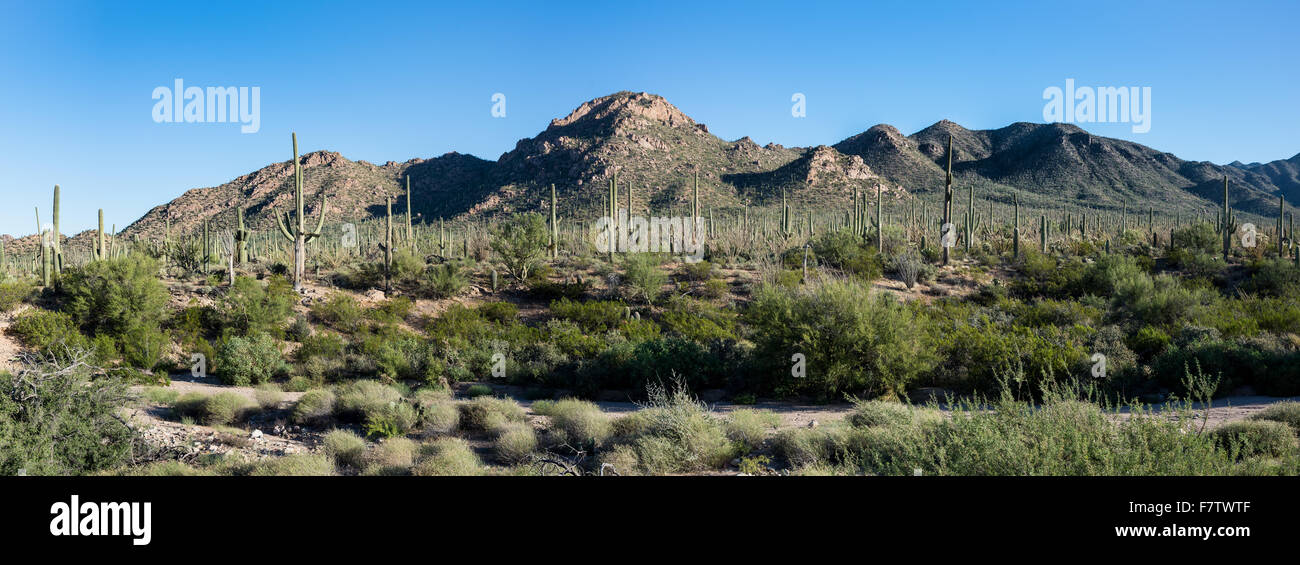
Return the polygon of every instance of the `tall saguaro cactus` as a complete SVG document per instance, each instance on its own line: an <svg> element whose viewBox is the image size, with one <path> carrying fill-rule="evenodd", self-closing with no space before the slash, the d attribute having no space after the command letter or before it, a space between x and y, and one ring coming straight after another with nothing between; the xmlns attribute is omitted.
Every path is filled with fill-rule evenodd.
<svg viewBox="0 0 1300 565"><path fill-rule="evenodd" d="M385 237L384 242L378 245L384 252L385 291L391 291L392 287L391 282L391 273L393 254L393 244L392 237L393 233L392 218L392 198L386 195Z"/></svg>
<svg viewBox="0 0 1300 565"><path fill-rule="evenodd" d="M410 176L406 175L406 238L408 247L415 252L415 239L413 234L411 197Z"/></svg>
<svg viewBox="0 0 1300 565"><path fill-rule="evenodd" d="M60 194L61 190L59 185L55 185L53 195L52 222L52 232L51 236L52 246L52 252L51 261L55 274L61 274L63 269L63 258L61 246L60 227Z"/></svg>
<svg viewBox="0 0 1300 565"><path fill-rule="evenodd" d="M558 258L559 236L557 222L557 198L555 185L552 183L550 187L550 192L551 196L550 201L550 250L552 259ZM630 198L630 190L629 192L629 200ZM629 203L629 211L630 209L630 201Z"/></svg>
<svg viewBox="0 0 1300 565"><path fill-rule="evenodd" d="M1013 249L1014 257L1019 258L1020 254L1020 208L1018 194L1014 194L1014 201Z"/></svg>
<svg viewBox="0 0 1300 565"><path fill-rule="evenodd" d="M324 220L327 201L327 197L322 193L321 207L318 216L318 222L314 231L308 232L306 229L301 165L299 161L296 133L292 133L294 174L295 180L294 202L297 213L296 219L290 218L287 212L283 215L276 213L277 223L282 235L289 241L294 244L294 288L296 292L301 291L305 272L306 243L320 236Z"/></svg>
<svg viewBox="0 0 1300 565"><path fill-rule="evenodd" d="M1232 224L1231 214L1229 206L1228 181L1226 175L1223 179L1223 241L1223 257L1225 262L1228 261L1231 249L1231 238L1234 227Z"/></svg>
<svg viewBox="0 0 1300 565"><path fill-rule="evenodd" d="M235 248L233 256L236 264L242 264L248 262L248 253L247 246L249 239L249 233L245 226L243 208L237 205L236 209L237 227L233 235L234 246Z"/></svg>
<svg viewBox="0 0 1300 565"><path fill-rule="evenodd" d="M103 209L98 209L98 223L97 236L95 241L94 258L97 260L103 260L108 259L104 229L104 224Z"/></svg>
<svg viewBox="0 0 1300 565"><path fill-rule="evenodd" d="M940 245L942 249L942 264L945 266L949 265L950 259L950 248L943 243L943 235L942 231L943 227L948 225L952 222L953 200L953 192L952 185L953 181L952 170L952 138L949 134L947 142L947 161L944 200L943 218L941 228L940 241Z"/></svg>

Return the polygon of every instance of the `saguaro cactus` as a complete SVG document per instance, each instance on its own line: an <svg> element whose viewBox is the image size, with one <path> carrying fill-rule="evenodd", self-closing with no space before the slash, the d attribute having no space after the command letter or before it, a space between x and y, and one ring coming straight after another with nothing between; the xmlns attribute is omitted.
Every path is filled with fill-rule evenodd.
<svg viewBox="0 0 1300 565"><path fill-rule="evenodd" d="M391 290L391 270L393 254L393 244L392 237L393 233L392 218L392 198L386 196L385 237L384 242L378 245L384 252L385 291Z"/></svg>
<svg viewBox="0 0 1300 565"><path fill-rule="evenodd" d="M95 242L95 246L93 255L95 260L104 260L108 258L104 228L104 224L103 209L98 209L98 223L97 236Z"/></svg>
<svg viewBox="0 0 1300 565"><path fill-rule="evenodd" d="M943 235L942 231L943 227L951 223L952 217L953 192L952 185L953 181L952 170L952 139L950 134L947 141L947 161L944 200L943 218L941 228L940 240L942 251L942 265L947 266L950 261L950 248L943 244Z"/></svg>
<svg viewBox="0 0 1300 565"><path fill-rule="evenodd" d="M61 274L63 267L63 258L61 246L60 227L60 194L61 190L59 185L55 185L53 195L52 224L51 244L52 250L51 263L55 274Z"/></svg>
<svg viewBox="0 0 1300 565"><path fill-rule="evenodd" d="M1018 194L1014 194L1014 198L1013 243L1013 253L1017 259L1020 255L1020 210Z"/></svg>
<svg viewBox="0 0 1300 565"><path fill-rule="evenodd" d="M1231 238L1234 227L1232 224L1230 208L1229 207L1228 180L1226 176L1223 179L1223 209L1222 213L1223 217L1223 241L1223 257L1225 262L1228 261L1231 248Z"/></svg>
<svg viewBox="0 0 1300 565"><path fill-rule="evenodd" d="M245 226L243 207L236 206L236 211L237 227L233 234L233 238L235 250L233 257L236 264L242 264L248 262L248 253L247 246L249 239L249 233Z"/></svg>
<svg viewBox="0 0 1300 565"><path fill-rule="evenodd" d="M559 238L557 222L557 198L555 184L550 185L551 190L550 209L550 250L552 259L558 258L558 252ZM630 210L630 201L629 203L629 212ZM630 198L630 190L629 192L629 200Z"/></svg>
<svg viewBox="0 0 1300 565"><path fill-rule="evenodd" d="M306 243L320 236L324 220L327 203L327 198L323 193L316 229L310 232L306 229L301 165L299 161L296 134L292 132L294 176L295 180L294 202L297 213L296 219L290 218L287 212L282 215L278 213L275 214L280 232L286 239L294 244L294 291L301 291L305 272Z"/></svg>
<svg viewBox="0 0 1300 565"><path fill-rule="evenodd" d="M878 253L883 253L884 232L883 205L883 185L878 183L877 188L876 225L877 223L877 249Z"/></svg>

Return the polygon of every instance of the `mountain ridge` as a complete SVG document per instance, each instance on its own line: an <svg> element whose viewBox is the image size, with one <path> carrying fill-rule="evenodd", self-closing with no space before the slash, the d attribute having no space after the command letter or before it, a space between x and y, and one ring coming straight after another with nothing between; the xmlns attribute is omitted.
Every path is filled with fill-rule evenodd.
<svg viewBox="0 0 1300 565"><path fill-rule="evenodd" d="M624 91L586 101L532 137L522 139L494 161L456 152L377 165L324 149L301 155L307 214L314 219L322 195L328 196L327 222L382 217L385 197L394 198L394 213L405 213L405 181L409 176L416 222L544 209L549 205L549 184L558 186L562 214L600 211L609 179L618 174L621 205L631 189L634 209L686 209L698 173L702 208L732 209L779 202L783 196L799 204L848 205L856 189L872 194L878 186L895 198L941 192L948 135L953 139L955 181L961 189L974 186L978 197L1008 202L1015 193L1028 203L1061 203L1107 209L1159 204L1165 212L1203 210L1217 207L1224 175L1233 184L1233 208L1259 214L1275 213L1279 195L1300 202L1300 155L1267 163L1217 165L1185 160L1134 142L1097 136L1071 124L1018 122L992 130L971 130L945 118L908 136L889 124L878 124L829 146L787 147L773 143L760 146L747 136L731 141L722 139L659 95ZM209 221L225 229L234 224L233 208L242 206L250 229L275 229L272 211L289 209L293 164L284 159L213 187L193 188L153 208L122 230L124 237L160 238L169 220L173 233L191 232ZM28 239L33 246L36 237L3 237L7 248Z"/></svg>

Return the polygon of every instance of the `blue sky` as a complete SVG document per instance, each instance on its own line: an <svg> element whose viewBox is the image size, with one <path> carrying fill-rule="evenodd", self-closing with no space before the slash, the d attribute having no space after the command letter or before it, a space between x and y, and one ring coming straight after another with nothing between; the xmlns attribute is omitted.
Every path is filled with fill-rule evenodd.
<svg viewBox="0 0 1300 565"><path fill-rule="evenodd" d="M1218 162L1275 160L1300 153L1300 68L1296 63L1300 2L970 2L644 2L640 3L388 2L15 2L0 2L0 202L0 234L34 232L33 206L48 220L51 187L62 184L64 231L91 228L99 207L120 228L190 188L215 186L290 155L289 131L298 131L302 153L322 148L373 162L435 156L453 150L493 159L586 100L624 89L659 93L721 137L796 145L831 144L880 122L909 134L945 117L971 128L997 128L1015 121L1043 122L1043 90L1073 77L1080 86L1151 86L1151 131L1135 135L1128 124L1080 124L1094 133L1133 140L1188 159ZM154 123L154 87L170 86L177 77L194 86L256 86L261 88L260 131L244 135L237 124ZM806 94L807 117L791 117L791 95ZM506 94L506 118L491 117L492 94Z"/></svg>

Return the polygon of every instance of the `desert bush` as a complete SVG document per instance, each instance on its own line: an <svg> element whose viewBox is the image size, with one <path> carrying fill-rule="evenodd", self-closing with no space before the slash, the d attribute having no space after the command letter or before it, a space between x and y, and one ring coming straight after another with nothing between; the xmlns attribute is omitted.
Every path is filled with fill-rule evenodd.
<svg viewBox="0 0 1300 565"><path fill-rule="evenodd" d="M336 397L333 392L326 389L313 389L305 392L299 399L292 412L292 420L301 425L322 425L328 423L334 414Z"/></svg>
<svg viewBox="0 0 1300 565"><path fill-rule="evenodd" d="M402 401L402 395L398 390L377 381L369 380L361 380L348 383L339 387L336 393L335 414L341 418L359 422L364 421L367 414L377 412L390 404L394 404Z"/></svg>
<svg viewBox="0 0 1300 565"><path fill-rule="evenodd" d="M679 268L680 274L683 279L690 281L704 281L712 278L715 269L713 264L708 261L698 261L696 262L685 262Z"/></svg>
<svg viewBox="0 0 1300 565"><path fill-rule="evenodd" d="M469 476L483 474L484 470L482 463L474 452L464 440L457 438L439 438L421 447L421 459L414 469L414 474L421 476Z"/></svg>
<svg viewBox="0 0 1300 565"><path fill-rule="evenodd" d="M171 405L172 416L182 420L188 418L209 425L227 425L246 418L254 409L253 403L243 396L232 392L222 392L210 395L205 395L201 393L188 393L181 396Z"/></svg>
<svg viewBox="0 0 1300 565"><path fill-rule="evenodd" d="M704 298L714 300L719 299L727 295L729 289L728 284L724 280L717 278L711 278L704 282L700 291L700 295Z"/></svg>
<svg viewBox="0 0 1300 565"><path fill-rule="evenodd" d="M284 370L285 365L278 347L270 336L264 333L259 333L247 338L235 336L224 339L217 352L216 362L218 369L217 375L225 385L245 386L267 382L276 374Z"/></svg>
<svg viewBox="0 0 1300 565"><path fill-rule="evenodd" d="M876 395L901 392L908 383L935 365L935 355L926 345L921 320L908 307L885 295L872 296L869 289L861 283L852 281L832 281L807 291L793 291L770 285L760 286L745 316L755 334L756 355L763 364L770 387L781 394L812 393L829 398L850 391ZM790 360L795 353L803 354L810 369L803 379L790 378Z"/></svg>
<svg viewBox="0 0 1300 565"><path fill-rule="evenodd" d="M1291 454L1295 450L1297 441L1294 431L1285 423L1268 420L1244 420L1225 424L1214 430L1213 434L1221 447L1236 453L1241 457L1261 456L1272 457L1279 457Z"/></svg>
<svg viewBox="0 0 1300 565"><path fill-rule="evenodd" d="M776 430L781 421L780 416L769 411L750 409L738 409L728 414L725 421L725 428L727 437L736 444L743 447L746 452L755 450L761 447L769 431Z"/></svg>
<svg viewBox="0 0 1300 565"><path fill-rule="evenodd" d="M254 392L255 401L262 410L269 410L278 408L284 397L283 393L279 387L272 383L265 383L258 386Z"/></svg>
<svg viewBox="0 0 1300 565"><path fill-rule="evenodd" d="M467 388L464 395L469 398L476 398L484 396L490 396L493 394L493 390L491 386L482 384L475 384Z"/></svg>
<svg viewBox="0 0 1300 565"><path fill-rule="evenodd" d="M846 230L834 230L819 234L810 241L811 249L820 263L836 268L868 281L880 278L883 272L883 266L875 246L869 245L861 238ZM801 251L797 257L802 258Z"/></svg>
<svg viewBox="0 0 1300 565"><path fill-rule="evenodd" d="M487 302L478 306L477 311L484 320L500 324L506 324L514 322L517 318L518 314L518 307L508 302Z"/></svg>
<svg viewBox="0 0 1300 565"><path fill-rule="evenodd" d="M908 289L913 288L918 281L923 269L923 262L919 254L913 250L909 249L902 253L895 255L893 259L893 269Z"/></svg>
<svg viewBox="0 0 1300 565"><path fill-rule="evenodd" d="M642 469L651 474L700 471L720 468L738 453L738 449L727 437L723 422L714 416L707 407L692 396L679 384L670 392L663 386L649 386L647 390L648 400L639 413L641 431L630 441Z"/></svg>
<svg viewBox="0 0 1300 565"><path fill-rule="evenodd" d="M895 426L907 424L912 421L912 412L908 406L896 402L878 401L856 401L854 405L854 410L847 418L847 422L856 427L889 426Z"/></svg>
<svg viewBox="0 0 1300 565"><path fill-rule="evenodd" d="M627 306L619 301L572 301L566 298L550 302L550 312L558 318L572 320L588 331L601 331L616 328L623 322Z"/></svg>
<svg viewBox="0 0 1300 565"><path fill-rule="evenodd" d="M54 355L32 360L20 366L17 374L0 371L0 476L13 476L23 470L30 475L74 475L117 467L129 459L136 433L116 416L132 400L126 382L110 376L93 377L93 371L83 363L89 354L80 350L69 355Z"/></svg>
<svg viewBox="0 0 1300 565"><path fill-rule="evenodd" d="M507 464L516 464L526 461L537 448L538 442L534 428L525 422L510 422L503 425L496 431L497 435L493 443L494 453L499 460Z"/></svg>
<svg viewBox="0 0 1300 565"><path fill-rule="evenodd" d="M329 476L334 474L334 464L328 457L316 454L293 454L280 457L266 458L253 463L242 473L251 476Z"/></svg>
<svg viewBox="0 0 1300 565"><path fill-rule="evenodd" d="M386 475L403 474L413 465L420 447L413 441L407 438L395 437L378 444L364 457L365 465L368 474L382 474Z"/></svg>
<svg viewBox="0 0 1300 565"><path fill-rule="evenodd" d="M315 320L341 332L349 334L354 333L359 330L364 318L364 312L359 302L352 295L340 292L332 294L323 301L312 302L310 313Z"/></svg>
<svg viewBox="0 0 1300 565"><path fill-rule="evenodd" d="M487 432L493 432L509 422L524 422L526 418L526 412L518 403L510 399L487 396L480 396L459 405L460 412L459 417L461 428L468 430Z"/></svg>
<svg viewBox="0 0 1300 565"><path fill-rule="evenodd" d="M296 359L300 362L306 362L314 358L320 357L328 359L335 359L343 356L346 346L345 340L337 333L322 331L303 339L300 346L294 353Z"/></svg>
<svg viewBox="0 0 1300 565"><path fill-rule="evenodd" d="M625 278L634 296L642 299L647 303L653 303L657 300L664 285L668 280L668 276L661 270L659 259L652 253L634 253L628 255L624 263Z"/></svg>
<svg viewBox="0 0 1300 565"><path fill-rule="evenodd" d="M6 280L0 282L0 313L8 313L16 308L21 303L30 297L34 291L34 285L28 281L20 279Z"/></svg>
<svg viewBox="0 0 1300 565"><path fill-rule="evenodd" d="M416 294L422 297L436 299L444 299L459 295L468 287L469 282L461 266L451 263L443 263L429 266L423 273L419 279L417 288L415 290Z"/></svg>
<svg viewBox="0 0 1300 565"><path fill-rule="evenodd" d="M549 431L554 437L556 444L566 444L576 449L589 450L603 444L611 434L610 419L593 402L571 399L563 399L558 401L539 400L533 404L534 412L548 417L550 421Z"/></svg>
<svg viewBox="0 0 1300 565"><path fill-rule="evenodd" d="M82 349L90 347L89 342L79 331L73 318L65 313L34 308L17 316L7 331L25 346L38 351L46 351L58 345Z"/></svg>
<svg viewBox="0 0 1300 565"><path fill-rule="evenodd" d="M1262 411L1251 416L1251 420L1272 421L1279 422L1288 425L1294 433L1300 434L1300 403L1289 401L1284 401L1269 406Z"/></svg>
<svg viewBox="0 0 1300 565"><path fill-rule="evenodd" d="M391 402L382 406L368 408L365 413L365 427L368 437L392 438L404 435L416 426L418 422L418 415L415 408L411 404L404 402Z"/></svg>
<svg viewBox="0 0 1300 565"><path fill-rule="evenodd" d="M531 212L512 216L494 229L490 243L494 255L500 261L506 272L518 281L524 281L544 256L549 240L545 220L540 213Z"/></svg>
<svg viewBox="0 0 1300 565"><path fill-rule="evenodd" d="M290 282L282 276L271 276L265 284L249 277L237 277L226 294L219 302L219 311L225 326L241 337L263 332L282 336L282 323L292 312L292 308L298 298Z"/></svg>
<svg viewBox="0 0 1300 565"><path fill-rule="evenodd" d="M1242 286L1243 291L1263 296L1280 297L1300 297L1300 268L1296 267L1294 263L1283 259L1273 259L1254 262L1250 267L1251 276Z"/></svg>
<svg viewBox="0 0 1300 565"><path fill-rule="evenodd" d="M63 311L69 314L83 330L90 334L124 335L134 329L142 327L160 328L166 316L165 308L169 299L168 292L158 278L159 262L142 254L133 254L123 258L89 262L85 266L68 268L59 281L59 296Z"/></svg>
<svg viewBox="0 0 1300 565"><path fill-rule="evenodd" d="M325 434L322 439L322 446L324 453L330 457L337 466L344 467L362 468L367 451L367 442L352 431L341 429L336 429Z"/></svg>
<svg viewBox="0 0 1300 565"><path fill-rule="evenodd" d="M450 433L456 429L459 423L460 412L456 404L450 401L440 401L422 405L421 420L426 434L431 435L445 434Z"/></svg>

